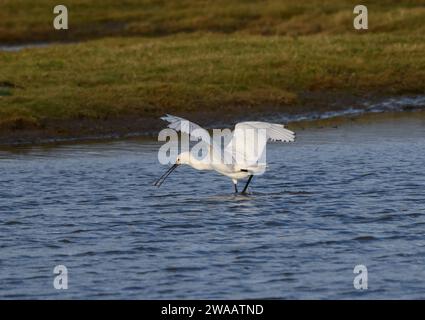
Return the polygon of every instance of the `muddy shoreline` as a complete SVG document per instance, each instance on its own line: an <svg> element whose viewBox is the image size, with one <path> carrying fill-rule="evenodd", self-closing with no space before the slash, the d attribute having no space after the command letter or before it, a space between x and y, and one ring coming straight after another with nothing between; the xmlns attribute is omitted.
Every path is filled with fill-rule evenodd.
<svg viewBox="0 0 425 320"><path fill-rule="evenodd" d="M416 96L420 98L413 101L411 97L384 97L376 95L363 96L328 92L311 92L300 95L300 103L290 106L264 106L260 108L247 106L237 106L220 109L187 113L179 112L174 114L191 120L207 128L222 127L232 127L237 121L258 120L274 121L287 124L291 128L300 130L309 127L335 127L342 123L351 122L357 119L385 113L389 115L405 113L411 111L425 108L425 96ZM151 139L156 138L158 132L165 127L165 123L159 119L160 115L151 116L123 115L124 116L104 119L92 119L86 118L78 119L56 120L51 119L43 121L40 126L33 128L17 123L13 128L4 128L0 130L0 147L11 147L32 145L98 141L145 137Z"/></svg>

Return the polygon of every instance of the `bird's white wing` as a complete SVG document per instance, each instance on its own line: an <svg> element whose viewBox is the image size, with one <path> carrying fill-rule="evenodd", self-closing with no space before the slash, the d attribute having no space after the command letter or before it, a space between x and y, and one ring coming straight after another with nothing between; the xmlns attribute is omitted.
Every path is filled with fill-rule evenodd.
<svg viewBox="0 0 425 320"><path fill-rule="evenodd" d="M225 152L232 155L233 160L240 167L249 167L258 165L259 162L263 162L265 167L265 148L268 140L274 141L291 142L295 141L295 135L292 131L285 129L283 125L264 122L256 122L242 122L237 124L233 132L233 136L229 143L225 148Z"/></svg>
<svg viewBox="0 0 425 320"><path fill-rule="evenodd" d="M210 143L210 142L205 140L205 137L209 137L209 135L208 131L201 127L197 124L183 118L167 114L166 116L160 118L165 121L169 122L168 128L170 128L190 135L196 138L200 139L204 139L205 142Z"/></svg>
<svg viewBox="0 0 425 320"><path fill-rule="evenodd" d="M266 130L267 139L272 141L291 142L295 141L295 133L287 129L281 124L270 123L264 122L243 122L236 124L235 129L241 128L240 129L254 128L252 129L262 130L260 129Z"/></svg>

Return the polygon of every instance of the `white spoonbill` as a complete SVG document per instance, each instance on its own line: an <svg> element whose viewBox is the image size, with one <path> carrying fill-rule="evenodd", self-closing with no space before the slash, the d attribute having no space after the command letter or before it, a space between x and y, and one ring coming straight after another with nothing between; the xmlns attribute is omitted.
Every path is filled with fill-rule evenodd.
<svg viewBox="0 0 425 320"><path fill-rule="evenodd" d="M188 151L180 153L177 157L173 166L168 169L153 185L159 187L171 173L180 165L188 165L197 170L214 170L232 179L236 194L238 191L237 186L238 180L248 178L242 193L246 193L248 187L254 175L263 173L267 164L258 162L264 154L266 145L268 140L274 141L289 142L295 141L295 133L287 129L285 129L283 125L265 122L253 121L237 123L233 131L223 138L228 142L222 147L218 147L203 137L209 136L209 132L198 125L185 119L176 116L168 115L161 118L169 123L168 128L185 133L199 139L203 139L207 144L210 155L207 159L199 160ZM222 155L227 159L231 159L231 162L222 160Z"/></svg>

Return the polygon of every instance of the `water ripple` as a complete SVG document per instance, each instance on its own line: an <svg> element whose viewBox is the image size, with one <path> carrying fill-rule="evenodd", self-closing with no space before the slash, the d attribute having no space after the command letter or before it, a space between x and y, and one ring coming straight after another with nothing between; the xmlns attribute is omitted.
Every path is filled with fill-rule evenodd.
<svg viewBox="0 0 425 320"><path fill-rule="evenodd" d="M161 174L164 168L157 164L158 143L151 142L127 141L85 145L70 145L53 148L36 147L16 152L0 152L0 297L8 299L21 298L98 298L152 299L198 298L420 298L425 288L420 279L425 278L423 229L425 224L423 161L425 157L424 117L409 118L366 126L352 124L335 129L313 129L300 132L296 143L288 145L271 144L267 152L270 168L263 176L255 177L249 195L234 195L231 180L215 174L197 172L188 168L180 168L158 191L149 183ZM353 269L356 264L366 264L373 281L370 290L361 295L352 288ZM59 294L52 286L54 265L63 264L69 268L70 290ZM384 104L370 106L371 110L386 108Z"/></svg>

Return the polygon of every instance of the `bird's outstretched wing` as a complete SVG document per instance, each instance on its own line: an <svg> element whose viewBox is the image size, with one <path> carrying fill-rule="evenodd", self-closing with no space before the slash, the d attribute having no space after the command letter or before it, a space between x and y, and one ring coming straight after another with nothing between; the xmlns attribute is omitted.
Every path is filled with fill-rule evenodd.
<svg viewBox="0 0 425 320"><path fill-rule="evenodd" d="M245 167L255 166L260 160L264 160L264 151L268 140L274 141L291 142L295 141L295 133L287 129L283 125L279 124L253 121L251 122L242 122L237 124L233 132L233 136L229 143L225 148L225 152L232 154L234 160L240 167L247 166Z"/></svg>
<svg viewBox="0 0 425 320"><path fill-rule="evenodd" d="M267 140L275 141L290 142L295 141L295 133L287 129L281 124L270 123L266 122L250 121L248 122L241 122L236 124L234 132L234 137L240 135L244 134L248 137L248 132L265 132Z"/></svg>
<svg viewBox="0 0 425 320"><path fill-rule="evenodd" d="M167 114L166 116L160 118L163 120L169 122L168 128L170 128L190 135L196 138L201 139L206 138L204 137L209 137L209 135L208 131L201 127L197 124L185 119L180 117ZM204 141L207 142L209 141Z"/></svg>
<svg viewBox="0 0 425 320"><path fill-rule="evenodd" d="M295 133L285 128L284 125L272 123L251 121L252 122L243 122L239 123L235 126L235 130L239 129L243 130L250 129L254 129L258 130L261 129L265 129L267 133L268 140L274 141L291 142L295 141Z"/></svg>

